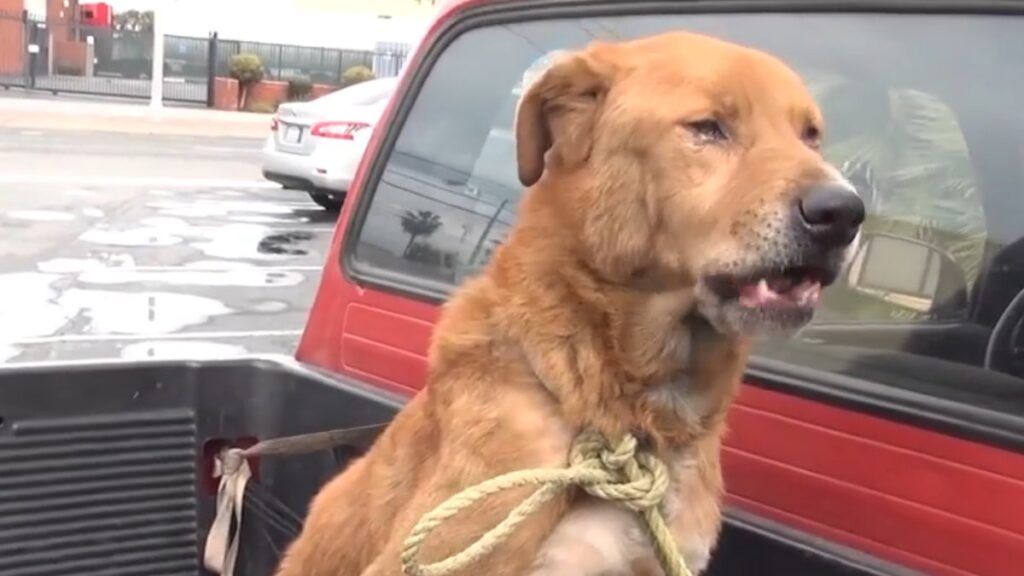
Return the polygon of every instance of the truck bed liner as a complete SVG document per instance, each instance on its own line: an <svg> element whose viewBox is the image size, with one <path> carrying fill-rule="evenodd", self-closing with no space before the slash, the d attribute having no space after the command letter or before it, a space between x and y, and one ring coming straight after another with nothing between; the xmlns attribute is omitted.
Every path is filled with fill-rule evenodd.
<svg viewBox="0 0 1024 576"><path fill-rule="evenodd" d="M212 458L226 443L252 444L255 440L387 422L402 405L404 398L317 371L284 357L257 357L219 361L164 361L25 365L0 368L0 576L151 576L203 574L201 549L214 514L216 485L211 478ZM303 455L266 458L254 464L255 481L249 484L237 576L270 576L282 550L298 531L313 493L361 449L354 447ZM710 572L713 576L759 574L902 574L856 554L816 547L814 541L740 513L731 512Z"/></svg>

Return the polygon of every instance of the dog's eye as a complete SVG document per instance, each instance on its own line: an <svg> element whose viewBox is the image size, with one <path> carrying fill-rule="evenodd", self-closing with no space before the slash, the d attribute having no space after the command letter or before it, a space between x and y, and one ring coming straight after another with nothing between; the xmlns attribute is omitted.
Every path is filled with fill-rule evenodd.
<svg viewBox="0 0 1024 576"><path fill-rule="evenodd" d="M712 119L705 119L687 123L687 126L698 138L706 142L718 142L727 140L728 137L724 129L719 121Z"/></svg>

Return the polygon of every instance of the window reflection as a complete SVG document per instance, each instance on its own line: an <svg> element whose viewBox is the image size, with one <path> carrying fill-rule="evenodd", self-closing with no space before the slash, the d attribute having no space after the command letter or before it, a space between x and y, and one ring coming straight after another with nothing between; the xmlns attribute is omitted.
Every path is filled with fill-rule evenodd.
<svg viewBox="0 0 1024 576"><path fill-rule="evenodd" d="M828 291L814 323L796 340L759 346L761 356L843 373L1024 415L1024 353L1024 310L1014 312L1009 302L1024 289L1024 199L1020 157L1024 120L1019 104L1024 95L1024 76L1010 74L1024 55L1024 20L1014 17L822 14L722 14L553 20L472 30L456 40L436 64L416 100L376 189L356 249L356 262L453 287L484 266L515 221L521 187L517 181L512 123L523 79L554 52L583 47L594 39L625 39L676 29L704 32L776 53L802 73L822 106L829 127L826 154L859 189L869 208L862 247L849 274Z"/></svg>

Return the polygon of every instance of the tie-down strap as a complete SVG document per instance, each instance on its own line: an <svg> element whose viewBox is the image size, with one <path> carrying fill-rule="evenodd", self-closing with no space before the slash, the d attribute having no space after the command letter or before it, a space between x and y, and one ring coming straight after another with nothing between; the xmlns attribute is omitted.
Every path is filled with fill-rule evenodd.
<svg viewBox="0 0 1024 576"><path fill-rule="evenodd" d="M387 423L263 440L248 448L224 448L215 460L214 478L219 478L215 516L207 537L204 552L204 566L212 573L227 576L233 576L237 559L242 521L245 491L252 474L248 459L257 457L304 454L346 445L356 445L371 441L387 425Z"/></svg>

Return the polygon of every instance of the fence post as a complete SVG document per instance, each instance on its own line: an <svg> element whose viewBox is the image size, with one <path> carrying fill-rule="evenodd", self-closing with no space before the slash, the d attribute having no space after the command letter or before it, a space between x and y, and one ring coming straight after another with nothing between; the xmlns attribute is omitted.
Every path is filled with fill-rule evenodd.
<svg viewBox="0 0 1024 576"><path fill-rule="evenodd" d="M162 22L162 10L154 10L152 33L153 39L151 85L151 89L150 106L154 108L161 108L163 104L164 74L163 76L164 62L164 36Z"/></svg>
<svg viewBox="0 0 1024 576"><path fill-rule="evenodd" d="M282 65L283 53L282 55L283 49L283 45L278 44L277 59L277 75L276 80L281 81L281 72L283 64Z"/></svg>
<svg viewBox="0 0 1024 576"><path fill-rule="evenodd" d="M207 83L207 108L215 108L216 96L215 91L217 74L219 35L216 30L210 34L208 42Z"/></svg>
<svg viewBox="0 0 1024 576"><path fill-rule="evenodd" d="M32 62L29 53L29 47L31 43L31 29L29 25L29 14L27 10L22 10L22 44L21 55L23 67L23 85L26 89L30 87L30 78Z"/></svg>

